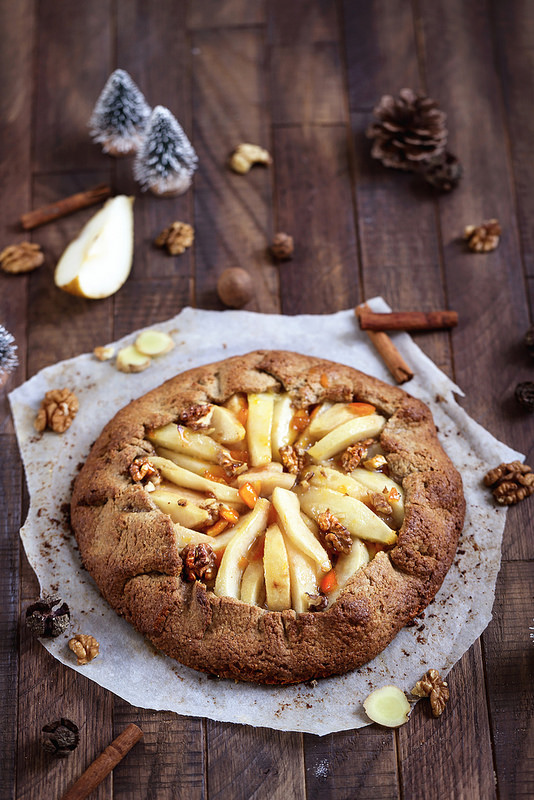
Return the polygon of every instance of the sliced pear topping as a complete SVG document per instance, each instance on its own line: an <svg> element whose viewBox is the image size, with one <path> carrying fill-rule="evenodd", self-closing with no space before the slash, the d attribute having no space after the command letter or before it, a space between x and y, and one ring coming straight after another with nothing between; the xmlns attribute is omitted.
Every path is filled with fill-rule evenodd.
<svg viewBox="0 0 534 800"><path fill-rule="evenodd" d="M328 572L331 566L328 556L325 550L301 518L299 501L296 495L291 491L276 487L272 495L272 502L277 512L282 529L287 538L299 549L314 561L322 572Z"/></svg>
<svg viewBox="0 0 534 800"><path fill-rule="evenodd" d="M317 520L324 511L329 510L352 534L366 540L379 542L389 545L394 544L397 540L397 534L364 504L358 500L330 489L310 485L309 489L301 490L297 489L302 510Z"/></svg>
<svg viewBox="0 0 534 800"><path fill-rule="evenodd" d="M268 500L259 498L253 510L249 513L243 516L232 530L233 535L224 552L218 571L214 589L215 595L239 598L241 581L244 570L248 565L247 556L251 547L256 539L266 528L270 504Z"/></svg>
<svg viewBox="0 0 534 800"><path fill-rule="evenodd" d="M178 486L205 492L209 492L222 502L228 502L243 505L238 490L225 484L208 479L181 467L166 459L158 456L150 456L151 462L161 474L163 478L170 481Z"/></svg>
<svg viewBox="0 0 534 800"><path fill-rule="evenodd" d="M240 599L243 601L253 605L261 605L265 599L265 585L263 563L261 559L250 562L244 571L240 591Z"/></svg>
<svg viewBox="0 0 534 800"><path fill-rule="evenodd" d="M135 340L135 346L138 351L148 356L155 357L160 356L170 351L175 346L172 338L166 333L155 330L148 330L140 333Z"/></svg>
<svg viewBox="0 0 534 800"><path fill-rule="evenodd" d="M239 488L245 483L259 481L261 485L259 495L269 498L276 487L291 489L295 482L295 476L289 473L282 471L281 466L275 463L271 466L280 466L280 470L272 469L270 464L263 468L256 468L243 473L237 476L237 484Z"/></svg>
<svg viewBox="0 0 534 800"><path fill-rule="evenodd" d="M133 206L134 198L120 195L109 200L89 221L82 229L76 238L67 246L56 267L54 279L56 286L72 294L93 299L105 298L113 294L124 284L131 270L133 251Z"/></svg>
<svg viewBox="0 0 534 800"><path fill-rule="evenodd" d="M174 528L176 545L180 551L188 544L208 544L217 553L223 552L235 533L235 528L229 528L217 536L210 536L200 532L175 523Z"/></svg>
<svg viewBox="0 0 534 800"><path fill-rule="evenodd" d="M235 415L229 410L221 406L213 405L209 424L212 431L210 435L218 442L224 444L235 444L244 440L246 435L246 429L237 419Z"/></svg>
<svg viewBox="0 0 534 800"><path fill-rule="evenodd" d="M208 435L195 431L191 431L181 425L169 424L153 431L148 434L148 439L157 446L161 447L211 462L217 463L222 459L231 459L229 452Z"/></svg>
<svg viewBox="0 0 534 800"><path fill-rule="evenodd" d="M350 496L362 501L364 501L368 495L368 490L363 486L351 477L337 470L322 465L314 466L306 468L303 477L312 485L330 489Z"/></svg>
<svg viewBox="0 0 534 800"><path fill-rule="evenodd" d="M356 414L351 409L350 404L344 403L329 404L324 403L322 408L321 413L316 413L310 423L309 428L310 435L317 439L321 438L340 425L353 420Z"/></svg>
<svg viewBox="0 0 534 800"><path fill-rule="evenodd" d="M163 487L158 487L155 491L151 492L151 499L162 511L170 516L173 522L178 523L186 527L192 528L196 528L208 523L211 519L211 514L205 509L200 508L197 504L185 499L180 493L174 490Z"/></svg>
<svg viewBox="0 0 534 800"><path fill-rule="evenodd" d="M308 612L310 596L318 594L317 568L314 561L305 555L297 548L293 544L290 540L286 538L286 547L289 561L289 565L291 584L291 600L292 608L298 613Z"/></svg>
<svg viewBox="0 0 534 800"><path fill-rule="evenodd" d="M274 406L271 437L272 455L273 460L277 461L281 460L279 451L281 447L293 444L297 436L297 432L291 425L295 409L294 409L290 395L286 393L277 396L274 402Z"/></svg>
<svg viewBox="0 0 534 800"><path fill-rule="evenodd" d="M363 566L369 562L370 558L368 550L363 541L359 539L354 539L352 548L348 554L340 554L335 567L335 571L337 586L330 592L329 599L331 603L335 601L350 578Z"/></svg>
<svg viewBox="0 0 534 800"><path fill-rule="evenodd" d="M130 345L123 348L118 351L115 364L118 370L127 373L135 373L143 371L150 366L151 362L150 357L140 353L134 345Z"/></svg>
<svg viewBox="0 0 534 800"><path fill-rule="evenodd" d="M380 688L371 693L366 699L363 704L367 716L373 721L381 725L388 727L397 727L407 722L408 720L411 708L405 694L398 688L392 685L388 685Z"/></svg>
<svg viewBox="0 0 534 800"><path fill-rule="evenodd" d="M355 442L379 435L387 420L382 416L375 413L363 416L357 416L333 429L318 441L308 450L308 454L317 462L328 459Z"/></svg>
<svg viewBox="0 0 534 800"><path fill-rule="evenodd" d="M249 394L248 399L247 439L251 466L258 466L272 461L271 432L274 407L274 395L269 393Z"/></svg>
<svg viewBox="0 0 534 800"><path fill-rule="evenodd" d="M270 610L279 611L290 608L291 604L290 577L288 556L283 536L278 525L273 523L265 532L264 570L267 605Z"/></svg>
<svg viewBox="0 0 534 800"><path fill-rule="evenodd" d="M382 493L384 489L387 490L387 500L392 509L392 514L396 527L400 527L404 518L404 492L401 486L383 473L374 472L361 468L357 468L350 473L353 479L371 491Z"/></svg>

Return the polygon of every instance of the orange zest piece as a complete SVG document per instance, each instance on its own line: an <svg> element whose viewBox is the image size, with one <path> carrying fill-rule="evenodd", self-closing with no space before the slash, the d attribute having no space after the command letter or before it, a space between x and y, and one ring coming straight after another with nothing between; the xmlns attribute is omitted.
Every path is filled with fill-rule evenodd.
<svg viewBox="0 0 534 800"><path fill-rule="evenodd" d="M238 563L238 567L242 570L246 569L249 563L249 561L246 557L242 556L239 560Z"/></svg>
<svg viewBox="0 0 534 800"><path fill-rule="evenodd" d="M209 480L216 482L227 484L227 477L222 468L215 465L213 467L204 471L204 477Z"/></svg>
<svg viewBox="0 0 534 800"><path fill-rule="evenodd" d="M293 416L291 421L290 426L293 430L300 432L306 428L309 423L310 419L310 415L306 409L298 409Z"/></svg>
<svg viewBox="0 0 534 800"><path fill-rule="evenodd" d="M219 510L220 517L227 521L230 525L234 525L239 519L239 513L235 509L223 506L221 506Z"/></svg>
<svg viewBox="0 0 534 800"><path fill-rule="evenodd" d="M249 456L248 451L244 450L229 450L230 456L234 461L244 463L248 463Z"/></svg>
<svg viewBox="0 0 534 800"><path fill-rule="evenodd" d="M325 594L329 593L332 590L337 587L337 580L336 575L334 570L332 569L323 577L320 583L320 591Z"/></svg>
<svg viewBox="0 0 534 800"><path fill-rule="evenodd" d="M376 411L376 407L368 403L362 402L351 402L349 405L351 412L359 416L363 416L371 414Z"/></svg>
<svg viewBox="0 0 534 800"><path fill-rule="evenodd" d="M224 531L228 525L227 521L223 519L219 519L219 520L207 529L206 530L206 534L213 537L218 535Z"/></svg>
<svg viewBox="0 0 534 800"><path fill-rule="evenodd" d="M400 494L396 488L391 488L388 494L388 499L392 501L396 501L400 500Z"/></svg>
<svg viewBox="0 0 534 800"><path fill-rule="evenodd" d="M327 388L330 384L329 376L325 373L322 373L320 377L320 384L323 388Z"/></svg>
<svg viewBox="0 0 534 800"><path fill-rule="evenodd" d="M253 483L246 481L239 489L239 494L244 503L251 509L253 509L258 499L259 493L256 489ZM257 484L261 482L253 482Z"/></svg>

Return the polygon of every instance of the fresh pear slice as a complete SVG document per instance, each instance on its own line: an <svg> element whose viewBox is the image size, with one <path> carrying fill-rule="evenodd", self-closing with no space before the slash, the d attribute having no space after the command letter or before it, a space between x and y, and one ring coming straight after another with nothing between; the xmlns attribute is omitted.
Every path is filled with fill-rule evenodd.
<svg viewBox="0 0 534 800"><path fill-rule="evenodd" d="M264 572L262 560L259 559L250 563L244 571L240 591L240 599L252 605L260 605L264 602L265 596L265 589Z"/></svg>
<svg viewBox="0 0 534 800"><path fill-rule="evenodd" d="M340 554L334 569L336 577L337 586L328 595L330 603L335 601L350 578L363 566L368 563L370 559L368 550L363 541L359 539L354 539L351 550L348 554Z"/></svg>
<svg viewBox="0 0 534 800"><path fill-rule="evenodd" d="M306 468L303 477L312 485L330 489L355 498L363 502L368 497L368 490L351 477L337 470L321 465Z"/></svg>
<svg viewBox="0 0 534 800"><path fill-rule="evenodd" d="M376 414L370 414L363 416L355 417L335 428L319 440L308 450L308 454L317 462L330 458L350 445L367 438L378 436L387 421L383 416Z"/></svg>
<svg viewBox="0 0 534 800"><path fill-rule="evenodd" d="M377 472L372 472L363 468L357 468L350 473L351 477L371 491L382 493L385 488L388 493L395 490L387 499L392 509L392 515L396 527L401 527L404 517L404 492L401 486L383 473Z"/></svg>
<svg viewBox="0 0 534 800"><path fill-rule="evenodd" d="M154 491L150 495L152 501L157 505L159 509L170 516L173 522L178 523L189 528L196 528L206 524L210 521L211 517L210 513L205 509L201 508L196 504L184 498L176 490L159 487Z"/></svg>
<svg viewBox="0 0 534 800"><path fill-rule="evenodd" d="M270 504L268 500L259 497L253 510L249 513L243 516L231 531L233 534L225 549L218 571L214 589L215 595L239 598L242 578L245 567L248 566L247 558L250 548L256 539L266 528Z"/></svg>
<svg viewBox="0 0 534 800"><path fill-rule="evenodd" d="M221 406L213 405L209 423L211 431L210 435L218 442L222 444L229 445L235 444L244 440L246 435L246 429L237 419L235 415L229 410Z"/></svg>
<svg viewBox="0 0 534 800"><path fill-rule="evenodd" d="M272 459L276 461L280 461L280 448L284 446L293 444L297 436L297 431L291 427L291 423L295 410L292 404L292 400L289 394L285 393L276 397L274 403L271 437Z"/></svg>
<svg viewBox="0 0 534 800"><path fill-rule="evenodd" d="M264 497L270 497L276 487L291 489L295 482L295 475L289 473L267 468L267 464L265 469L256 468L243 473L237 476L237 484L239 488L246 482L260 481L261 487L259 494Z"/></svg>
<svg viewBox="0 0 534 800"><path fill-rule="evenodd" d="M179 551L189 544L206 544L210 546L216 554L223 552L234 535L236 529L232 528L227 529L217 536L211 536L191 529L181 525L177 523L174 524L175 541Z"/></svg>
<svg viewBox="0 0 534 800"><path fill-rule="evenodd" d="M151 363L150 357L144 354L140 353L134 345L124 347L118 351L115 364L116 367L119 371L127 373L138 373L149 367Z"/></svg>
<svg viewBox="0 0 534 800"><path fill-rule="evenodd" d="M213 467L213 464L208 461L200 459L162 447L158 447L157 450L158 455L170 461L183 468L202 476Z"/></svg>
<svg viewBox="0 0 534 800"><path fill-rule="evenodd" d="M264 569L267 607L273 611L282 611L291 607L290 577L288 555L282 534L278 525L273 523L267 530L265 534L265 543L263 564Z"/></svg>
<svg viewBox="0 0 534 800"><path fill-rule="evenodd" d="M148 356L155 357L165 354L174 348L175 344L171 336L163 332L155 330L148 330L140 333L135 340L135 346L138 351Z"/></svg>
<svg viewBox="0 0 534 800"><path fill-rule="evenodd" d="M407 722L409 717L411 707L404 693L398 688L393 685L387 685L376 690L369 695L363 703L364 708L367 715L371 720L381 725L388 727L397 727Z"/></svg>
<svg viewBox="0 0 534 800"><path fill-rule="evenodd" d="M326 573L330 570L331 566L327 553L320 543L301 518L299 501L296 495L291 491L277 487L272 493L272 502L277 512L281 527L287 538L299 549L314 561L320 570Z"/></svg>
<svg viewBox="0 0 534 800"><path fill-rule="evenodd" d="M92 217L73 241L67 246L56 267L54 279L56 286L72 294L93 299L105 298L113 294L124 284L131 270L133 254L133 197L119 195L107 201L101 210Z"/></svg>
<svg viewBox="0 0 534 800"><path fill-rule="evenodd" d="M316 567L313 561L292 544L292 542L286 537L286 546L289 562L292 608L298 613L308 612L309 608L309 595L315 595L319 592Z"/></svg>
<svg viewBox="0 0 534 800"><path fill-rule="evenodd" d="M251 466L258 466L271 462L272 458L271 439L271 432L274 407L274 395L269 393L248 394L247 442Z"/></svg>
<svg viewBox="0 0 534 800"><path fill-rule="evenodd" d="M190 430L181 425L170 423L169 424L150 432L147 437L157 446L183 453L187 455L214 463L218 463L222 459L231 459L230 453L208 435L195 431Z"/></svg>
<svg viewBox="0 0 534 800"><path fill-rule="evenodd" d="M308 426L309 432L315 439L321 438L338 426L355 418L355 414L347 403L330 404L324 409L325 403L320 413L316 413Z"/></svg>
<svg viewBox="0 0 534 800"><path fill-rule="evenodd" d="M159 456L151 456L150 461L159 471L163 478L170 481L178 486L205 492L210 492L219 501L239 504L241 507L243 504L238 490L225 484L214 481L206 478L181 467L166 459Z"/></svg>
<svg viewBox="0 0 534 800"><path fill-rule="evenodd" d="M354 498L326 488L313 486L303 490L297 489L301 506L305 513L317 520L324 511L329 511L350 531L351 535L359 537L365 540L378 542L388 545L396 543L397 535L386 523L369 509L365 504Z"/></svg>

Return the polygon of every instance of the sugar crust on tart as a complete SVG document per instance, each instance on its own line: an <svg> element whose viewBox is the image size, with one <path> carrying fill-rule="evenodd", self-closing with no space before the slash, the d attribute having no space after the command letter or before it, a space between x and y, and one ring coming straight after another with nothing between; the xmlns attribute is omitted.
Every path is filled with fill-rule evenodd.
<svg viewBox="0 0 534 800"><path fill-rule="evenodd" d="M461 478L440 445L429 408L407 393L342 364L283 351L259 351L186 371L122 409L104 428L75 482L70 514L84 563L110 605L166 654L193 668L225 677L270 684L285 684L347 672L374 658L434 598L452 562L466 511Z"/></svg>

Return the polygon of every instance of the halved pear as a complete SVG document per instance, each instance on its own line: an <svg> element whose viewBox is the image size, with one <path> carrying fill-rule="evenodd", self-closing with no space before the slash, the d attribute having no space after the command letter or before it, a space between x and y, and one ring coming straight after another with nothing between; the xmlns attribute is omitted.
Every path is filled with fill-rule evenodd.
<svg viewBox="0 0 534 800"><path fill-rule="evenodd" d="M133 255L133 197L118 195L108 201L89 221L74 240L67 246L56 267L54 279L56 286L71 294L93 299L105 298L113 294L124 284L131 270Z"/></svg>

